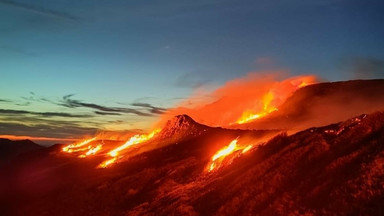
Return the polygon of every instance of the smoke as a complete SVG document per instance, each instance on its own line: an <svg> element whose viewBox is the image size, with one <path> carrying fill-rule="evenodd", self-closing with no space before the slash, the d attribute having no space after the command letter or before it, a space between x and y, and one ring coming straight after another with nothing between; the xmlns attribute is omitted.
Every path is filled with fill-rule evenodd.
<svg viewBox="0 0 384 216"><path fill-rule="evenodd" d="M143 131L139 129L134 129L130 130L114 131L106 131L108 130L99 131L96 133L96 137L101 140L108 140L121 141L125 141L129 139L133 136L137 134L141 134L145 131Z"/></svg>
<svg viewBox="0 0 384 216"><path fill-rule="evenodd" d="M279 108L278 112L272 113L264 118L262 118L245 125L238 125L237 128L266 129L288 129L294 131L300 131L312 127L324 126L346 120L362 114L368 114L377 111L382 111L384 108L384 84L384 80L350 80L352 81L332 82L327 82L309 86L297 90L294 95L285 101Z"/></svg>
<svg viewBox="0 0 384 216"><path fill-rule="evenodd" d="M345 120L361 114L365 114L384 109L384 89L383 80L358 80L330 83L326 82L315 85L309 85L321 80L313 75L299 76L287 78L285 71L270 71L262 73L250 73L245 76L228 81L221 86L209 92L200 91L195 93L162 115L160 121L154 126L161 127L169 119L176 115L187 114L200 123L210 126L215 126L246 129L265 129L300 130L311 127L321 126ZM381 65L380 61L370 61L366 60L356 61L356 73L363 71L378 71ZM250 119L246 116L257 116Z"/></svg>
<svg viewBox="0 0 384 216"><path fill-rule="evenodd" d="M313 75L305 76L299 76L290 78L286 78L286 71L267 71L262 73L250 73L245 76L227 82L222 86L208 93L196 92L187 99L181 102L177 107L169 109L166 113L161 116L161 120L155 125L162 125L169 119L175 115L186 114L190 116L198 122L211 126L227 126L233 124L242 116L244 112L259 112L263 110L265 103L263 99L267 93L273 96L269 103L273 106L277 107L283 103L295 90L302 86L316 82L317 78ZM202 100L200 98L208 98Z"/></svg>
<svg viewBox="0 0 384 216"><path fill-rule="evenodd" d="M372 57L352 57L350 58L346 58L342 60L341 64L342 68L343 68L350 73L353 79L359 79L380 78L384 78L384 61L381 59L376 58Z"/></svg>

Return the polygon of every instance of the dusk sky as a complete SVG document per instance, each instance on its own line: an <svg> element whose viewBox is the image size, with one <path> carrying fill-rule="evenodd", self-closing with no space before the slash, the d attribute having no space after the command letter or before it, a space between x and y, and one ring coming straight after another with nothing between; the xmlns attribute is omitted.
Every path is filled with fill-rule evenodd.
<svg viewBox="0 0 384 216"><path fill-rule="evenodd" d="M291 75L313 74L325 80L334 81L361 78L384 78L384 2L380 0L332 0L314 1L284 0L280 1L260 0L196 0L144 1L59 0L55 1L41 0L0 0L0 135L11 135L59 138L77 138L93 133L98 130L125 130L148 129L165 110L176 105L199 89L214 89L233 79L244 76L249 72L282 70L289 71Z"/></svg>

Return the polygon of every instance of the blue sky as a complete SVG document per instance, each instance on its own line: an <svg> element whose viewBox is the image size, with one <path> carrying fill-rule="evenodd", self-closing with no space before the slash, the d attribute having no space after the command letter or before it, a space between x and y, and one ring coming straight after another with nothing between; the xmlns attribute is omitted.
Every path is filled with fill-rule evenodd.
<svg viewBox="0 0 384 216"><path fill-rule="evenodd" d="M212 88L252 71L286 69L293 75L315 74L329 81L344 80L356 78L383 78L384 40L384 5L383 1L327 0L322 1L212 0L127 1L75 0L59 0L55 1L41 0L30 1L16 0L0 0L0 134L29 135L41 135L57 137L79 136L100 129L115 130L146 129L164 109L171 107L190 95L197 87L206 86ZM55 112L78 115L73 117L51 114ZM63 98L70 95L67 99L74 100L76 105ZM47 127L40 134L34 131Z"/></svg>

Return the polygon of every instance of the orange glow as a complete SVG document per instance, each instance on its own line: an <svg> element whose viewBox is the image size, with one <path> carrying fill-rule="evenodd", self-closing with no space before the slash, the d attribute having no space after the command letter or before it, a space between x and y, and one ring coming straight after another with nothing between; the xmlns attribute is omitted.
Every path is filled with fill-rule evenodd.
<svg viewBox="0 0 384 216"><path fill-rule="evenodd" d="M255 112L248 110L244 111L241 116L236 122L238 124L243 124L251 121L257 119L261 118L273 112L278 110L277 106L283 101L276 102L278 101L274 100L279 97L273 92L277 92L280 94L286 94L288 93L283 91L288 91L290 94L300 88L307 86L314 83L313 77L300 77L290 81L290 87L292 88L288 88L282 85L282 86L275 88L270 88L272 89L262 96L261 100L260 100L263 106L262 110L257 112Z"/></svg>
<svg viewBox="0 0 384 216"><path fill-rule="evenodd" d="M226 147L220 150L212 157L212 161L214 161L218 159L219 158L225 157L226 156L230 154L236 149L237 143L238 140L236 139L234 140Z"/></svg>
<svg viewBox="0 0 384 216"><path fill-rule="evenodd" d="M113 158L105 161L100 164L99 164L98 168L107 168L108 167L116 161L116 157Z"/></svg>
<svg viewBox="0 0 384 216"><path fill-rule="evenodd" d="M310 84L304 81L302 83L298 85L298 88L300 88L304 87L308 85L310 85Z"/></svg>
<svg viewBox="0 0 384 216"><path fill-rule="evenodd" d="M149 140L155 135L161 131L162 130L158 129L148 134L139 135L135 135L128 140L127 142L120 146L114 149L108 153L110 156L115 157L119 154L119 152L133 145L139 144L140 143L145 142Z"/></svg>
<svg viewBox="0 0 384 216"><path fill-rule="evenodd" d="M98 140L106 140L121 141L125 141L136 134L140 131L130 130L123 131L125 130L121 131L101 131L96 134Z"/></svg>
<svg viewBox="0 0 384 216"><path fill-rule="evenodd" d="M235 139L231 141L229 145L221 149L215 154L212 156L210 164L207 167L208 172L211 172L216 169L218 169L224 164L222 164L225 158L231 155L232 155L232 158L238 157L243 154L247 152L254 147L252 146L254 145L241 146L243 145L238 145L238 139Z"/></svg>
<svg viewBox="0 0 384 216"><path fill-rule="evenodd" d="M140 135L138 134L133 136L126 142L122 145L114 149L107 154L113 158L104 161L100 164L99 164L98 168L106 168L108 167L117 161L117 158L120 154L120 152L130 147L130 146L137 145L137 144L145 142L151 139L157 134L161 131L161 129L157 129L148 134L144 134Z"/></svg>
<svg viewBox="0 0 384 216"><path fill-rule="evenodd" d="M176 115L187 114L195 120L210 126L217 126L226 127L235 124L241 124L265 117L275 111L298 89L311 84L316 83L316 77L311 75L305 76L299 76L288 78L284 77L284 71L267 71L264 73L250 73L243 77L228 81L222 86L208 93L202 89L185 100L180 102L177 107L171 108L164 114L156 126L164 125L170 118Z"/></svg>
<svg viewBox="0 0 384 216"><path fill-rule="evenodd" d="M83 149L85 148L79 148L82 147L95 140L96 140L96 137L93 137L93 138L85 140L79 143L73 144L71 144L63 148L62 147L62 151L70 153L80 151L84 151L90 147Z"/></svg>
<svg viewBox="0 0 384 216"><path fill-rule="evenodd" d="M88 147L79 148L69 149L64 150L66 151L62 150L65 152L69 153L80 152L85 151L91 147L92 146L88 146ZM63 150L65 148L64 146Z"/></svg>
<svg viewBox="0 0 384 216"><path fill-rule="evenodd" d="M253 113L250 111L246 111L243 113L241 118L237 120L236 124L243 124L248 122L265 116L272 112L279 110L271 104L274 98L274 94L271 92L269 92L263 96L262 101L263 105L263 109L261 112L257 113Z"/></svg>
<svg viewBox="0 0 384 216"><path fill-rule="evenodd" d="M249 145L243 149L242 152L243 154L247 152L251 149L252 149L253 145Z"/></svg>
<svg viewBox="0 0 384 216"><path fill-rule="evenodd" d="M102 149L102 145L101 144L97 145L97 146L93 148L89 148L89 149L86 153L79 156L79 157L83 158L90 155L94 155L99 151Z"/></svg>

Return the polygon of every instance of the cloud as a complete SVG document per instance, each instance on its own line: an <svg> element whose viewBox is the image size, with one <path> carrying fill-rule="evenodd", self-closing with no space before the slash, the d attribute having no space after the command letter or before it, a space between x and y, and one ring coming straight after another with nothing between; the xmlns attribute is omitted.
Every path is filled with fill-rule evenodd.
<svg viewBox="0 0 384 216"><path fill-rule="evenodd" d="M55 103L47 98L39 96L38 96L33 92L29 92L29 96L25 96L21 97L22 99L28 101L25 103L20 103L15 105L26 106L32 104L32 102L37 102L42 103L47 102L52 104L56 104Z"/></svg>
<svg viewBox="0 0 384 216"><path fill-rule="evenodd" d="M5 99L0 99L0 103L11 103L16 107L17 105L20 109L16 108L0 109L0 122L3 122L0 134L15 135L23 135L44 137L48 136L58 138L74 138L89 134L103 129L106 124L110 128L118 122L108 122L109 118L106 119L101 116L117 116L112 119L119 122L119 124L126 123L130 121L137 121L135 115L128 119L122 114L133 114L140 117L147 116L151 117L164 114L167 109L155 106L150 103L143 103L138 101L131 103L123 104L126 106L110 107L92 103L88 103L80 100L73 99L74 94L70 94L63 96L60 100L47 98L38 95L33 92L29 92L28 96L22 97L23 101L12 101ZM48 103L55 106L52 112L40 112L35 109L26 109L19 106L33 106L34 103ZM63 109L59 107L65 107L69 108L67 112L55 111ZM79 113L75 108L84 108L89 109ZM137 124L132 124L132 127L137 127Z"/></svg>
<svg viewBox="0 0 384 216"><path fill-rule="evenodd" d="M69 14L64 12L48 9L40 6L17 2L10 0L0 0L0 4L8 5L17 8L22 9L35 13L41 14L47 16L58 18L66 20L75 21L78 19L72 15Z"/></svg>
<svg viewBox="0 0 384 216"><path fill-rule="evenodd" d="M122 115L120 113L108 112L95 111L94 113L100 115L117 115L115 116L120 115Z"/></svg>
<svg viewBox="0 0 384 216"><path fill-rule="evenodd" d="M373 57L350 57L342 60L341 64L342 68L343 68L351 74L353 79L381 78L384 78L384 60L382 59L377 58Z"/></svg>
<svg viewBox="0 0 384 216"><path fill-rule="evenodd" d="M77 108L82 107L89 108L106 113L104 112L117 113L124 113L135 114L139 116L151 116L153 115L149 113L145 113L136 109L129 108L113 107L108 107L91 103L86 103L79 100L71 99L71 97L75 95L74 94L70 94L64 96L61 102L57 103L59 105L70 108Z"/></svg>
<svg viewBox="0 0 384 216"><path fill-rule="evenodd" d="M44 117L61 117L80 118L86 118L93 117L90 115L82 115L66 113L56 112L35 112L23 110L18 110L4 109L0 109L0 114L19 115L32 115Z"/></svg>
<svg viewBox="0 0 384 216"><path fill-rule="evenodd" d="M167 109L164 108L156 107L148 103L140 103L136 102L138 103L133 103L130 105L140 107L149 108L149 111L154 114L163 114L165 113Z"/></svg>
<svg viewBox="0 0 384 216"><path fill-rule="evenodd" d="M26 102L24 103L17 103L14 105L21 106L28 106L32 104L31 102Z"/></svg>
<svg viewBox="0 0 384 216"><path fill-rule="evenodd" d="M97 128L87 127L76 126L68 124L66 125L39 124L30 125L19 123L12 123L0 122L0 134L9 134L23 136L27 134L30 136L44 137L48 135L51 137L60 138L75 138L82 137L87 134L95 134L98 129Z"/></svg>

